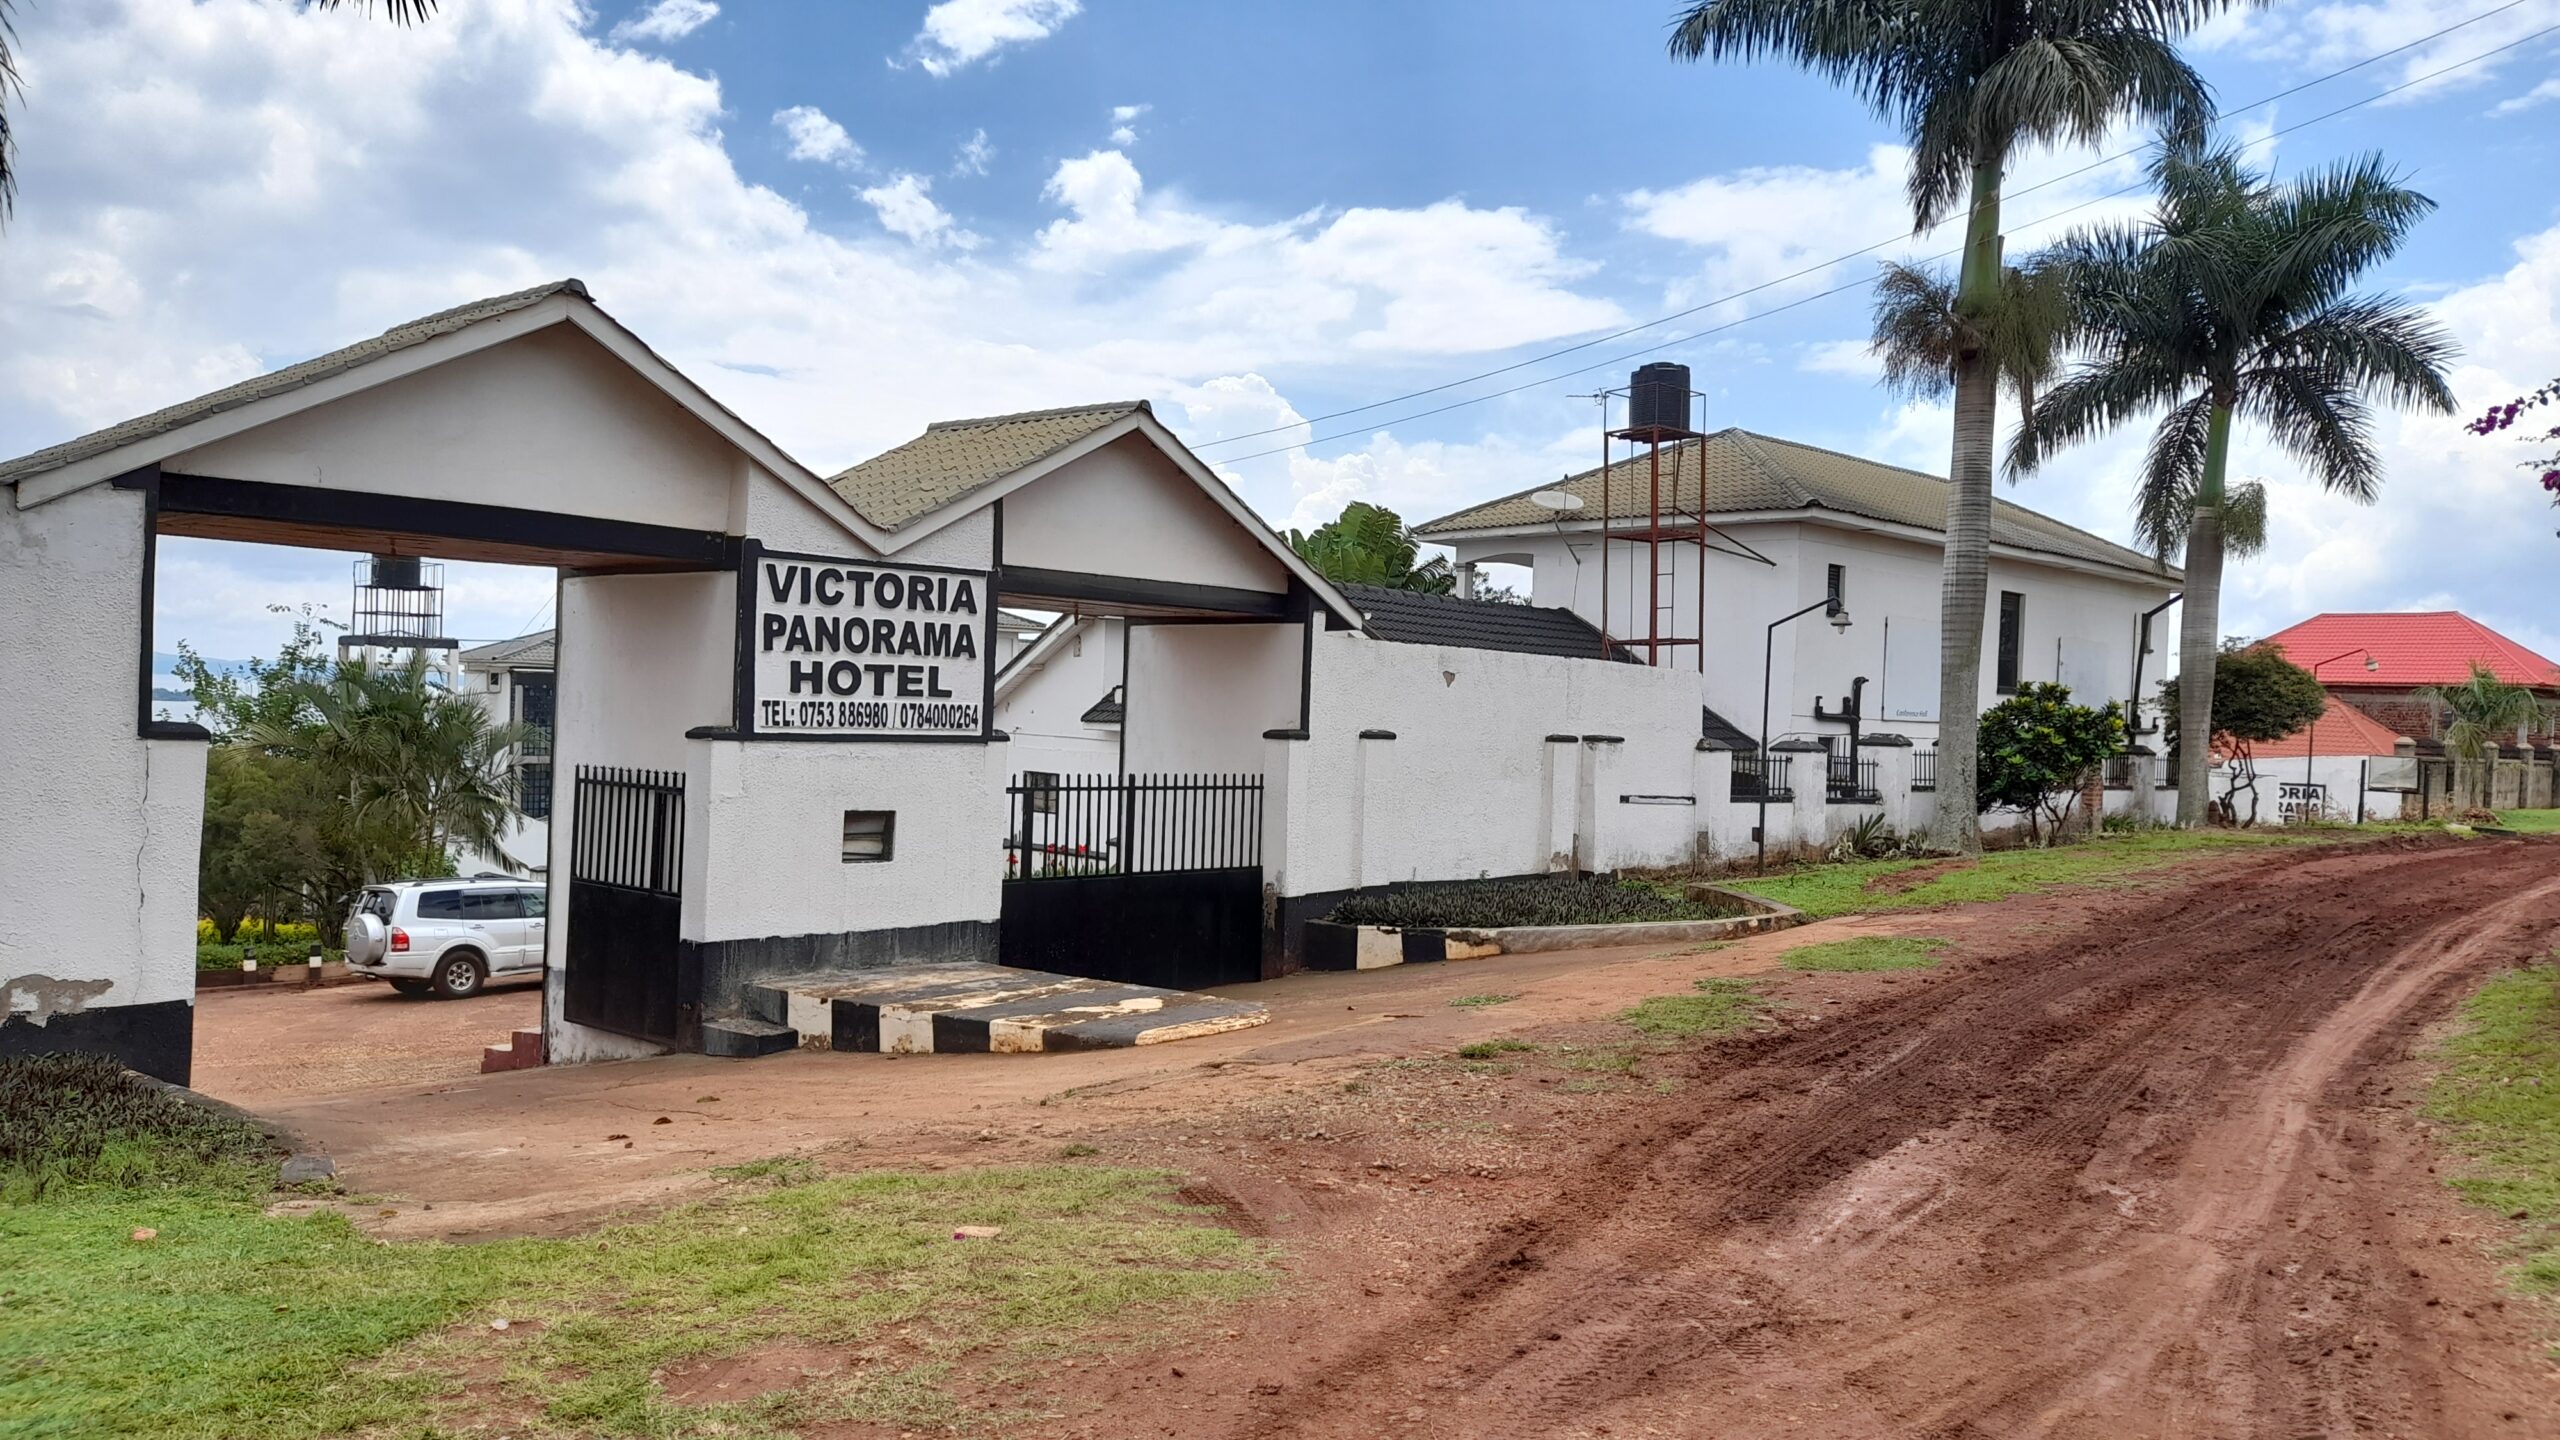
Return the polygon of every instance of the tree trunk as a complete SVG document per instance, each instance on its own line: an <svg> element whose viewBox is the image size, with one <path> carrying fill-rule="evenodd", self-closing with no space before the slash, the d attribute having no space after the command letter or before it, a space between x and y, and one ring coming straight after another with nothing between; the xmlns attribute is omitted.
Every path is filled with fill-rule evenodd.
<svg viewBox="0 0 2560 1440"><path fill-rule="evenodd" d="M1971 348L1958 356L1941 593L1941 670L1937 750L1938 777L1930 846L1941 851L1978 855L1982 849L1976 774L1997 406L1998 374L1988 355ZM2001 173L1998 164L1975 165L1966 244L1959 281L1958 310L1967 316L1982 316L1998 305L2001 268L1999 213Z"/></svg>
<svg viewBox="0 0 2560 1440"><path fill-rule="evenodd" d="M2211 414L2204 471L2195 500L2184 557L2185 580L2180 629L2179 722L2179 825L2192 828L2206 822L2209 809L2214 678L2219 648L2219 599L2223 564L2222 507L2231 417L2228 406L2217 405Z"/></svg>

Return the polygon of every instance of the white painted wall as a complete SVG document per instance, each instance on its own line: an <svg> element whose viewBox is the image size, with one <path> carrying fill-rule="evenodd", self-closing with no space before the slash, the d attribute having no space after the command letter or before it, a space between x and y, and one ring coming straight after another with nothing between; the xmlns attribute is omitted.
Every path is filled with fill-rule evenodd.
<svg viewBox="0 0 2560 1440"><path fill-rule="evenodd" d="M1066 627L1053 647L999 675L994 710L994 727L1011 736L1008 755L999 757L1011 773L1116 774L1119 763L1119 727L1085 724L1079 718L1120 684L1127 626L1120 618L1061 618L1057 623Z"/></svg>
<svg viewBox="0 0 2560 1440"><path fill-rule="evenodd" d="M2309 779L2327 788L2325 818L2341 822L2354 822L2359 785L2363 784L2368 756L2323 755L2310 760ZM2278 823L2283 784L2303 782L2306 776L2305 762L2300 756L2262 761L2255 766L2256 822L2268 824ZM2369 821L2399 819L2406 796L2399 791L2365 791L2365 818ZM2229 796L2238 777L2236 767L2225 761L2212 772L2212 793L2217 800ZM2244 789L2235 797L2239 818L2250 819L2250 794Z"/></svg>
<svg viewBox="0 0 2560 1440"><path fill-rule="evenodd" d="M146 741L137 736L137 654L148 617L139 613L138 586L144 558L143 495L99 485L29 511L0 494L0 754L10 756L0 806L0 1015L193 999L197 845L205 780L205 745L197 741ZM32 976L104 984L75 998L58 989L39 996Z"/></svg>
<svg viewBox="0 0 2560 1440"><path fill-rule="evenodd" d="M733 709L736 579L729 571L685 574L564 577L560 583L551 890L545 1017L552 1061L570 1063L656 1053L658 1046L567 1022L562 1005L572 918L567 893L576 807L574 776L582 764L688 772L694 753L684 734L691 727L729 724ZM686 934L692 934L706 903L713 843L693 824L698 778L688 773L688 825L683 882Z"/></svg>
<svg viewBox="0 0 2560 1440"><path fill-rule="evenodd" d="M688 872L685 937L700 941L895 929L954 921L995 920L1001 911L1004 744L881 742L808 743L691 741L688 852L708 857L698 879ZM843 812L854 809L896 812L892 859L885 862L847 863L842 858Z"/></svg>
<svg viewBox="0 0 2560 1440"><path fill-rule="evenodd" d="M164 463L171 471L273 483L423 497L714 531L730 530L731 487L710 481L735 474L743 460L725 441L571 325L556 325L181 454Z"/></svg>
<svg viewBox="0 0 2560 1440"><path fill-rule="evenodd" d="M1718 552L1704 554L1706 632L1701 700L1747 732L1758 733L1762 701L1763 653L1768 622L1824 598L1829 564L1842 564L1851 629L1835 632L1817 612L1782 627L1768 665L1771 739L1843 734L1845 727L1813 718L1814 701L1836 708L1856 675L1867 675L1866 728L1905 734L1927 744L1936 733L1940 548L1933 543L1830 524L1790 521L1730 525L1732 536L1776 562L1772 566ZM2025 595L2021 681L2066 681L2086 704L2127 698L2139 615L2172 592L2167 581L2089 572L2004 553L1993 557L1983 642L1983 706L1996 703L1998 592L2011 589ZM1595 533L1572 533L1464 541L1453 547L1461 561L1501 556L1530 563L1534 604L1571 608L1597 625L1602 617L1601 545ZM1619 540L1610 545L1607 612L1610 631L1642 652L1650 558L1644 547ZM1701 552L1692 545L1665 545L1661 551L1664 636L1696 636ZM1698 672L1698 651L1685 647L1663 651L1667 666ZM2157 639L2145 684L2161 678Z"/></svg>
<svg viewBox="0 0 2560 1440"><path fill-rule="evenodd" d="M1304 894L1395 882L1543 872L1557 859L1559 837L1578 837L1589 865L1673 864L1690 856L1700 812L1692 806L1623 804L1621 793L1695 794L1695 677L1600 661L1380 642L1346 631L1317 634L1310 740L1288 743L1287 830L1279 893ZM1624 735L1623 744L1548 742L1556 733ZM1393 731L1394 741L1360 741L1364 728ZM1578 825L1558 811L1567 803L1591 822Z"/></svg>
<svg viewBox="0 0 2560 1440"><path fill-rule="evenodd" d="M1253 772L1263 758L1263 731L1297 726L1304 632L1300 624L1202 624L1152 623L1128 626L1125 740L1126 767L1132 773Z"/></svg>
<svg viewBox="0 0 2560 1440"><path fill-rule="evenodd" d="M1004 498L1006 564L1132 578L1229 587L1279 593L1289 588L1286 570L1144 436L1132 434L1085 455Z"/></svg>

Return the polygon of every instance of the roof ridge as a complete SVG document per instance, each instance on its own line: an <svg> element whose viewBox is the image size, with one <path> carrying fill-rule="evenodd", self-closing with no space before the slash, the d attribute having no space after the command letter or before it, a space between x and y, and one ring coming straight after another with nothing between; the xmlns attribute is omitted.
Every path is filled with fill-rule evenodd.
<svg viewBox="0 0 2560 1440"><path fill-rule="evenodd" d="M1611 461L1605 466L1594 466L1568 473L1552 481L1540 482L1513 492L1466 505L1455 511L1415 524L1411 527L1418 533L1475 511L1516 500L1526 499L1544 490L1561 488L1600 474L1603 469L1616 470L1635 463L1631 457ZM1682 454L1694 452L1703 457L1705 442L1736 431L1738 427L1726 427L1721 430L1694 435L1674 442L1670 448ZM1701 503L1703 507L1704 469L1702 461L1700 475ZM1679 462L1675 460L1675 489Z"/></svg>
<svg viewBox="0 0 2560 1440"><path fill-rule="evenodd" d="M569 293L592 302L593 298L582 280L573 276L458 305L388 327L380 333L385 338L433 327L464 314L494 306L509 306L561 293Z"/></svg>
<svg viewBox="0 0 2560 1440"><path fill-rule="evenodd" d="M1152 414L1151 402L1141 399L1100 402L1025 411L982 417L974 417L927 422L926 432L980 428L993 425L1115 411L1145 411Z"/></svg>
<svg viewBox="0 0 2560 1440"><path fill-rule="evenodd" d="M1799 507L1825 508L1792 472L1777 464L1775 458L1764 451L1761 443L1769 438L1739 427L1731 427L1728 432L1735 437L1737 448L1760 471L1795 496ZM1703 470L1701 480L1701 512L1705 513ZM1839 458L1855 460L1859 458L1839 454Z"/></svg>

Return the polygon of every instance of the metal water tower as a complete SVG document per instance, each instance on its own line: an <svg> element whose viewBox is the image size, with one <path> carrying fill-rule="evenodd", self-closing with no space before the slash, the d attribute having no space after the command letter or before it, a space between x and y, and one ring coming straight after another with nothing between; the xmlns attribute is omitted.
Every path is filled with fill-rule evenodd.
<svg viewBox="0 0 2560 1440"><path fill-rule="evenodd" d="M445 599L441 564L411 556L375 555L355 561L351 626L338 640L340 648L390 652L405 650L457 651L458 641L444 633Z"/></svg>

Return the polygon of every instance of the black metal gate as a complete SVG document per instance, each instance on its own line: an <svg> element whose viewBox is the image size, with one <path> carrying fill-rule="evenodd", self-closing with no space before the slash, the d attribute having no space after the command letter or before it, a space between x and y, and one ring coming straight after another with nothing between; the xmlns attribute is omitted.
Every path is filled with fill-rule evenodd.
<svg viewBox="0 0 2560 1440"><path fill-rule="evenodd" d="M1048 775L1034 772L1008 785L1009 811L999 949L1003 965L1180 989L1248 982L1261 978L1263 777L1248 774Z"/></svg>
<svg viewBox="0 0 2560 1440"><path fill-rule="evenodd" d="M683 774L580 765L576 777L563 1012L569 1021L663 1044L678 1044L682 999L679 974L685 778Z"/></svg>

